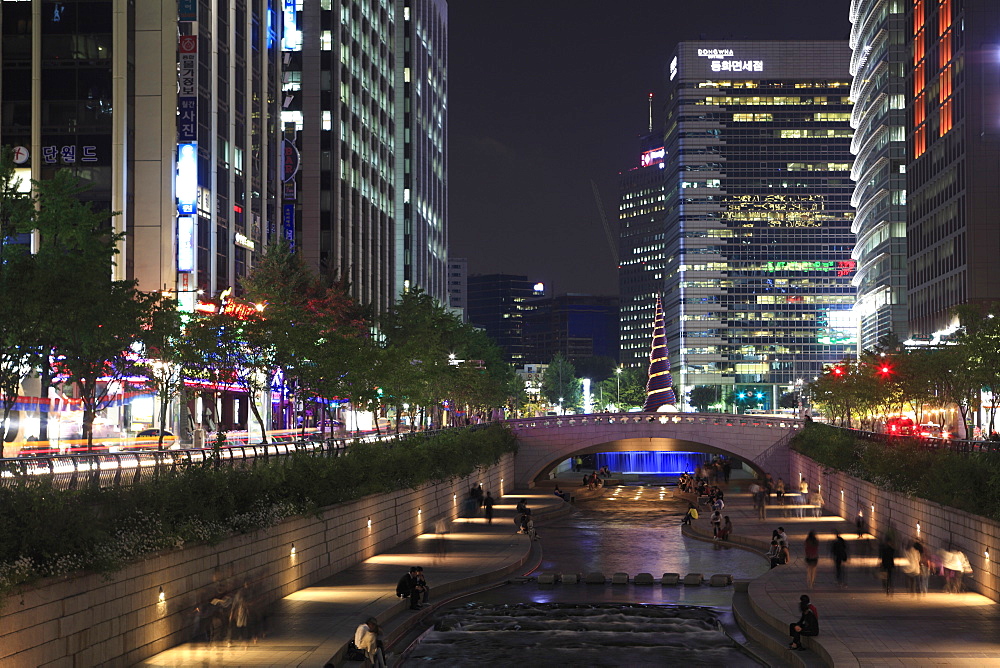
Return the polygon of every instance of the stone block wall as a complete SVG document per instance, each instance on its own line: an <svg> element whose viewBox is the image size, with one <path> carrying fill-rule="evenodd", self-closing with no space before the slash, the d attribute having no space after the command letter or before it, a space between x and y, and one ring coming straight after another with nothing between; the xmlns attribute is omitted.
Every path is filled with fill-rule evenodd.
<svg viewBox="0 0 1000 668"><path fill-rule="evenodd" d="M49 580L5 599L0 614L0 668L74 666L129 666L191 638L194 607L218 591L229 590L249 581L256 608L269 604L433 528L433 521L442 516L455 517L470 487L478 483L498 497L514 488L514 455L506 455L498 465L468 477L328 507L317 516L294 517L259 533L233 537L215 545L198 545L163 552L128 566L109 579L91 574Z"/></svg>
<svg viewBox="0 0 1000 668"><path fill-rule="evenodd" d="M797 452L790 452L790 466L791 482L808 481L810 490L819 488L823 498L824 510L853 522L861 511L868 532L882 539L891 526L904 544L916 540L935 550L947 549L949 544L965 553L974 571L964 579L966 589L975 591L995 601L1000 601L1000 522L988 519L922 499L908 497L881 489L873 484L823 466Z"/></svg>

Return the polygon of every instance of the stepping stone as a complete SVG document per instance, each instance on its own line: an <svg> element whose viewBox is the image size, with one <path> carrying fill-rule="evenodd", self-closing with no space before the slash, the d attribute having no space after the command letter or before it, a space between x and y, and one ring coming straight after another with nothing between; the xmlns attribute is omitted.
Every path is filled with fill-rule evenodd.
<svg viewBox="0 0 1000 668"><path fill-rule="evenodd" d="M688 573L684 578L682 583L686 586L700 586L703 582L703 575L700 573Z"/></svg>
<svg viewBox="0 0 1000 668"><path fill-rule="evenodd" d="M633 580L634 585L652 585L655 581L653 577L650 573L638 573Z"/></svg>
<svg viewBox="0 0 1000 668"><path fill-rule="evenodd" d="M661 585L677 585L680 580L680 575L677 573L664 573L661 579Z"/></svg>
<svg viewBox="0 0 1000 668"><path fill-rule="evenodd" d="M565 573L560 575L560 581L564 584L578 584L579 580L579 575L575 573Z"/></svg>
<svg viewBox="0 0 1000 668"><path fill-rule="evenodd" d="M606 579L603 573L597 572L592 572L585 576L584 581L587 584L605 584Z"/></svg>
<svg viewBox="0 0 1000 668"><path fill-rule="evenodd" d="M628 584L629 580L629 575L626 573L615 573L612 577L612 584Z"/></svg>
<svg viewBox="0 0 1000 668"><path fill-rule="evenodd" d="M730 585L732 582L732 576L728 574L713 574L710 578L709 582L710 586L717 587L722 587Z"/></svg>
<svg viewBox="0 0 1000 668"><path fill-rule="evenodd" d="M552 573L543 573L538 576L537 580L538 584L552 584L556 583L557 579L556 574Z"/></svg>

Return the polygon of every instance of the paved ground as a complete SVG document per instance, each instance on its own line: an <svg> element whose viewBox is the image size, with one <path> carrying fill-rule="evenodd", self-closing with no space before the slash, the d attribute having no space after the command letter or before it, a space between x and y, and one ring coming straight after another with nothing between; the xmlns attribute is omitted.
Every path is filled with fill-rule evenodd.
<svg viewBox="0 0 1000 668"><path fill-rule="evenodd" d="M769 540L772 529L782 525L788 533L793 562L774 569L750 583L749 595L764 622L779 628L796 619L798 595L809 592L820 613L821 635L815 639L818 655L834 666L1000 666L1000 605L976 593L946 594L938 588L922 598L908 595L902 574L897 574L896 595L887 598L875 576L875 555L865 557L866 541L858 541L851 525L836 516L758 520L745 490L747 481L737 481L729 488L726 512L734 521L734 538L749 545ZM491 527L479 520L454 522L443 555L435 535L426 534L278 602L270 612L267 636L254 643L187 643L146 660L141 666L322 666L345 646L359 623L371 614L384 621L390 639L403 635L417 616L424 618L433 608L411 613L394 594L395 582L410 565L423 565L432 588L432 606L445 603L450 593L534 570L538 555L525 536L513 533L513 507L517 499L527 497L538 515L558 515L562 502L543 488L530 493L505 496ZM851 539L852 552L847 588L836 587L827 545L837 530ZM816 529L822 543L819 573L814 590L806 590L802 543L809 529ZM693 526L694 534L707 537L708 513Z"/></svg>
<svg viewBox="0 0 1000 668"><path fill-rule="evenodd" d="M532 545L527 536L517 534L512 518L517 500L527 498L535 516L556 516L566 503L552 494L535 492L507 495L496 505L494 523L488 526L482 518L470 520L455 519L443 544L436 534L424 534L317 584L285 597L268 610L265 636L254 642L186 643L159 654L138 665L146 667L207 666L301 666L320 668L341 651L353 637L356 627L369 616L374 616L383 624L390 642L410 628L415 617L423 618L451 597L451 593L477 586L485 586L500 579L533 570ZM395 597L395 584L409 568L416 565L423 566L431 591L430 605L417 612L408 610L408 602Z"/></svg>
<svg viewBox="0 0 1000 668"><path fill-rule="evenodd" d="M725 513L732 517L735 537L769 543L772 530L782 525L789 537L793 563L775 568L750 584L749 593L753 603L767 617L786 625L798 618L797 604L800 594L808 592L819 611L821 634L814 640L826 649L835 666L1000 666L1000 605L977 593L944 594L940 580L933 577L929 594L919 597L908 593L905 577L897 568L894 595L887 597L877 576L875 543L870 535L859 541L853 525L836 516L776 518L758 520L744 481L734 482L726 497ZM841 532L851 547L846 589L837 587L828 548L836 530ZM810 529L816 530L821 542L819 569L814 590L807 590L803 543ZM709 537L708 513L703 513L693 529L703 536Z"/></svg>

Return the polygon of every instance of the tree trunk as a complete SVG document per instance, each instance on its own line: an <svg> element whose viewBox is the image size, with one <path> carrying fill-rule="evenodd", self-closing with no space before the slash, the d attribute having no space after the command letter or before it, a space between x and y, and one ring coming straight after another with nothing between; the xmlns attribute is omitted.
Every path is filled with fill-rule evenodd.
<svg viewBox="0 0 1000 668"><path fill-rule="evenodd" d="M160 428L157 449L159 450L163 450L164 433L166 421L166 416L169 403L169 396L166 392L162 392L160 398Z"/></svg>
<svg viewBox="0 0 1000 668"><path fill-rule="evenodd" d="M263 419L256 405L256 401L254 400L253 396L248 393L248 401L250 410L260 426L263 444L267 445L268 443L266 429Z"/></svg>
<svg viewBox="0 0 1000 668"><path fill-rule="evenodd" d="M44 400L48 400L48 391L51 381L51 372L48 362L48 355L46 355L42 365L40 376L40 398ZM45 442L49 441L48 434L48 421L50 412L47 406L45 410L40 410L39 440Z"/></svg>

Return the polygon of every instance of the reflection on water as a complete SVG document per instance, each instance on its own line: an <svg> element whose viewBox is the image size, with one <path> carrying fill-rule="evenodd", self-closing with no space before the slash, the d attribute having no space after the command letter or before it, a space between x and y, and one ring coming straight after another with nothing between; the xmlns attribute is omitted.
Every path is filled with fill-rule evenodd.
<svg viewBox="0 0 1000 668"><path fill-rule="evenodd" d="M727 573L737 578L755 578L768 569L766 561L758 555L736 548L706 543L681 536L680 521L687 507L686 502L674 498L671 490L657 487L627 487L603 489L600 498L586 500L578 499L570 516L540 524L537 528L542 539L543 562L537 572L576 573L602 572L609 576L617 571L633 575L640 572L652 573L657 578L665 572L714 574Z"/></svg>
<svg viewBox="0 0 1000 668"><path fill-rule="evenodd" d="M596 605L542 604L489 605L473 603L449 611L439 616L434 628L423 636L420 643L409 656L406 665L433 661L435 666L468 666L472 663L494 667L515 666L634 666L675 665L698 666L759 666L742 654L736 644L720 630L715 612L709 609L685 606Z"/></svg>
<svg viewBox="0 0 1000 668"><path fill-rule="evenodd" d="M434 661L436 666L466 666L474 664L497 666L638 666L671 665L704 666L756 666L720 628L720 621L729 632L738 634L731 617L732 587L708 587L613 585L541 585L531 582L493 589L464 599L462 605L442 611L403 664L411 666L420 661ZM603 489L598 498L577 501L570 515L538 523L544 560L534 574L603 572L608 579L615 573L652 573L657 580L663 572L715 574L726 573L744 579L757 577L768 569L768 563L757 554L682 537L679 523L688 504L673 497L669 489L653 486Z"/></svg>

